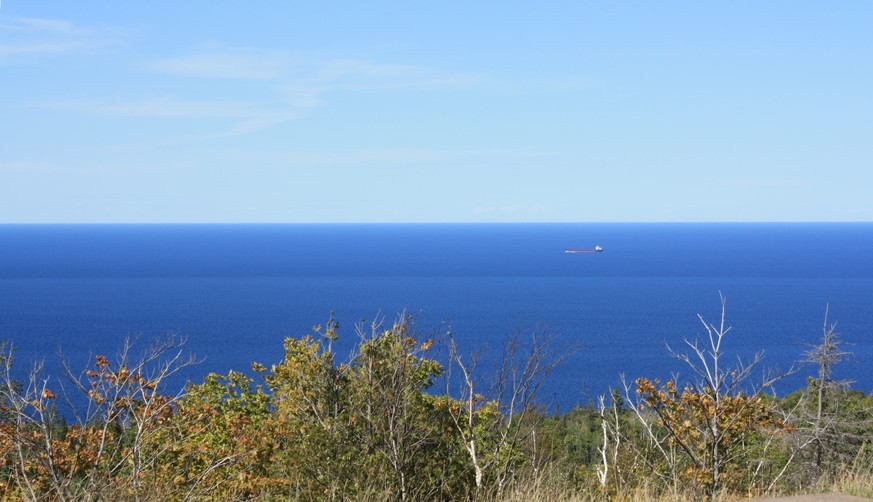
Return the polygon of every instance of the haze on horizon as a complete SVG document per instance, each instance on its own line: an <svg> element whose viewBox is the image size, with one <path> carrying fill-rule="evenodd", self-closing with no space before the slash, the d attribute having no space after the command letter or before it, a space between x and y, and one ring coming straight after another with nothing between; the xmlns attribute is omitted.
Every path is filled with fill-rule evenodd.
<svg viewBox="0 0 873 502"><path fill-rule="evenodd" d="M0 223L353 222L864 221L873 221L873 140L873 3L735 2L721 4L624 2L617 4L503 2L499 3L317 2L89 2L5 0L0 8Z"/></svg>

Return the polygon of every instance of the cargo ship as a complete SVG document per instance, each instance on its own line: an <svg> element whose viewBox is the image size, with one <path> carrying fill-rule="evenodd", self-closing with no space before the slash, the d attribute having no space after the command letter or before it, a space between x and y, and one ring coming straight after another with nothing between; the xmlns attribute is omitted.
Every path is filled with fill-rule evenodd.
<svg viewBox="0 0 873 502"><path fill-rule="evenodd" d="M603 246L598 245L591 249L577 249L569 248L564 250L564 252L569 254L578 253L599 253L603 251Z"/></svg>

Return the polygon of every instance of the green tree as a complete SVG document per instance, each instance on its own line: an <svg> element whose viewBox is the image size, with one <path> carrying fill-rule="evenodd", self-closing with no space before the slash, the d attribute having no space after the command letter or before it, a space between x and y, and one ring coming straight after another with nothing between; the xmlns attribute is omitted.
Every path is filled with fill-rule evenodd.
<svg viewBox="0 0 873 502"><path fill-rule="evenodd" d="M364 445L369 453L387 462L393 475L393 484L401 501L428 495L429 487L438 480L427 475L441 434L435 429L436 413L432 398L426 392L442 372L442 365L425 355L432 342L419 343L410 328L409 317L401 315L390 328L384 329L377 323L371 324L369 332L359 332L361 340L358 353L352 362L350 374L350 395L355 413L354 420L361 426L356 429L360 443Z"/></svg>
<svg viewBox="0 0 873 502"><path fill-rule="evenodd" d="M240 372L231 370L227 375L208 374L202 383L189 385L183 398L179 401L176 413L169 417L163 432L163 441L168 447L160 458L157 479L185 490L183 495L185 499L209 497L224 500L250 498L269 490L268 471L272 442L270 398L261 387L253 385L253 379Z"/></svg>
<svg viewBox="0 0 873 502"><path fill-rule="evenodd" d="M674 488L685 482L692 482L706 495L714 501L722 491L747 491L759 483L763 465L771 460L776 440L786 429L786 423L762 392L785 374L765 379L761 386L754 387L748 383L754 369L764 357L760 352L749 362L739 361L733 365L724 364L725 353L723 343L731 327L726 326L725 300L722 296L720 324L710 324L698 316L706 332L706 338L685 342L691 353L670 352L692 370L694 377L681 387L674 378L663 383L642 378L635 381L636 398L630 396L629 386L625 386L626 398L646 433L650 452L655 455L645 462L654 468L654 472ZM764 490L772 484L763 484Z"/></svg>

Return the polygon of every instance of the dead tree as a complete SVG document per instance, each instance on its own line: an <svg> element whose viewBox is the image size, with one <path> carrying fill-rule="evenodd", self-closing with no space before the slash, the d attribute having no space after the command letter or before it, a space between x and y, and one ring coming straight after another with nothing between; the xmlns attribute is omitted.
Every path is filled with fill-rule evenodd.
<svg viewBox="0 0 873 502"><path fill-rule="evenodd" d="M446 394L458 396L457 406L450 406L449 409L454 426L467 454L474 473L477 491L481 492L486 489L490 479L497 494L501 494L513 477L521 448L535 437L535 424L533 420L535 399L544 380L568 353L558 354L552 342L548 337L533 335L530 344L523 344L520 334L511 337L504 343L495 378L491 385L482 384L476 372L478 357L467 359L463 357L453 336L449 333L449 360L446 371ZM454 368L460 372L461 379L458 383L451 380Z"/></svg>
<svg viewBox="0 0 873 502"><path fill-rule="evenodd" d="M799 427L800 444L810 443L811 449L808 460L814 469L819 472L849 460L860 445L865 439L860 432L869 424L869 414L855 418L844 408L851 381L834 379L834 368L837 364L850 358L851 353L843 349L843 343L837 330L837 324L828 321L829 308L826 306L821 340L819 344L811 346L805 354L804 362L817 365L817 375L810 379L805 398L809 404L805 409L805 414L801 417Z"/></svg>
<svg viewBox="0 0 873 502"><path fill-rule="evenodd" d="M794 369L765 377L759 385L752 385L753 370L762 362L763 354L759 352L748 362L738 358L732 365L725 362L724 342L731 329L726 323L726 301L722 295L720 321L716 325L697 315L706 333L705 337L684 341L690 352L674 351L668 347L669 352L691 370L693 376L682 386L675 376L663 384L643 378L635 382L636 391L633 397L629 385L625 384L625 397L650 443L649 451L655 452L667 470L655 471L670 487L677 487L687 478L700 486L703 492L714 501L726 487L727 472L748 469L754 474L762 471L751 466L748 448L753 439L765 449L759 456L764 457L774 443L766 439L781 430L785 424L765 397L764 392Z"/></svg>

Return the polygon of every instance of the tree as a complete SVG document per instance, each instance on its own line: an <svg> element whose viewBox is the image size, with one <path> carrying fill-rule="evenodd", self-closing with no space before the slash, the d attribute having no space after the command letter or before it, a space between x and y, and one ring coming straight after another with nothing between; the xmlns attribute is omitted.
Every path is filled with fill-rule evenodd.
<svg viewBox="0 0 873 502"><path fill-rule="evenodd" d="M810 348L806 353L804 362L812 363L818 366L818 377L810 380L810 394L815 395L811 400L815 406L815 412L810 421L810 430L813 448L813 461L816 468L821 470L823 462L823 456L826 450L834 451L837 443L849 438L835 438L839 411L839 401L832 398L837 394L848 388L849 382L845 381L838 381L833 379L833 369L836 364L848 358L850 354L842 349L842 343L836 329L836 323L828 325L828 308L826 306L821 343Z"/></svg>
<svg viewBox="0 0 873 502"><path fill-rule="evenodd" d="M262 486L268 478L269 458L273 441L271 422L270 398L259 385L254 387L252 378L232 369L227 375L208 374L200 384L190 383L163 431L165 443L172 445L161 457L156 477L179 488L185 500L206 498L226 500L248 499L261 495L268 487Z"/></svg>
<svg viewBox="0 0 873 502"><path fill-rule="evenodd" d="M289 488L286 494L298 499L375 498L393 497L402 500L444 498L453 484L450 474L455 457L445 438L450 430L439 398L427 392L442 371L442 366L428 354L433 344L430 340L418 341L408 316L402 315L387 329L379 321L358 326L358 346L347 362L336 364L332 350L332 341L337 340L339 324L331 317L324 329L316 327L316 336L285 340L285 358L264 377L272 393L273 429L278 446L272 458L277 480Z"/></svg>
<svg viewBox="0 0 873 502"><path fill-rule="evenodd" d="M809 377L807 389L786 396L784 407L794 406L799 412L795 420L796 432L793 436L792 454L797 455L803 460L805 468L799 474L809 479L814 479L825 473L831 473L853 461L862 450L873 432L873 414L863 392L849 390L850 381L834 379L834 368L837 364L850 358L852 354L842 348L844 344L837 330L837 324L828 322L829 307L826 307L820 343L813 345L805 352L804 362L815 365L817 375Z"/></svg>
<svg viewBox="0 0 873 502"><path fill-rule="evenodd" d="M431 425L433 421L431 401L425 393L442 371L442 365L425 355L432 342L419 343L410 331L409 316L400 315L390 329L383 329L378 322L371 323L369 332L359 328L359 350L351 365L350 378L351 399L356 419L361 424L357 430L361 443L387 460L394 475L394 484L402 501L423 497L428 483L435 480L419 477L426 469L423 454L434 446L437 436Z"/></svg>
<svg viewBox="0 0 873 502"><path fill-rule="evenodd" d="M530 439L535 443L537 421L534 405L537 393L544 380L566 355L558 355L549 338L535 333L526 347L518 333L505 341L499 363L497 374L491 386L482 389L476 375L476 358L465 362L453 337L449 335L449 361L446 380L446 396L453 395L451 372L456 366L461 376L456 393L459 401L448 407L456 432L465 450L474 473L477 492L485 490L488 476L494 484L494 490L499 496L512 479L519 464L523 463L525 456L522 449ZM536 469L537 459L533 457L533 463ZM532 452L536 452L536 444L533 444Z"/></svg>
<svg viewBox="0 0 873 502"><path fill-rule="evenodd" d="M184 392L167 393L165 389L171 377L196 361L184 355L181 341L171 335L148 346L137 359L133 353L134 343L126 339L114 362L102 355L97 355L93 367L76 376L66 367L75 390L82 392L79 398L49 388L51 378L43 375L41 363L35 364L22 384L13 379L11 353L5 353L0 389L5 437L12 445L11 478L17 488L16 497L34 501L49 496L57 500L95 500L114 494L123 494L133 499L176 496L170 484L157 484L153 482L166 453L176 443L168 440L168 422ZM59 417L53 402L64 395L75 423L70 427Z"/></svg>
<svg viewBox="0 0 873 502"><path fill-rule="evenodd" d="M348 393L349 381L349 367L347 363L336 365L331 343L337 339L339 326L332 314L325 327L315 326L313 335L284 339L284 358L263 375L271 397L270 427L273 435L273 444L268 463L270 484L285 495L299 499L334 499L346 494L353 497L360 486L360 481L367 473L357 469L360 465L357 443L353 438L350 419L351 412Z"/></svg>
<svg viewBox="0 0 873 502"><path fill-rule="evenodd" d="M660 478L675 488L682 482L690 481L714 501L722 490L739 490L753 485L759 476L776 437L786 430L787 424L763 393L786 373L768 377L758 386L751 385L752 370L763 360L763 353L756 354L748 363L738 358L734 365L725 365L723 342L731 328L725 325L726 300L721 296L721 316L719 325L708 323L698 315L707 335L704 339L684 340L691 353L680 353L668 348L673 355L691 369L693 377L680 387L677 376L663 383L643 378L635 380L636 397L631 397L629 385L625 384L625 395L649 441L651 457L645 461Z"/></svg>

